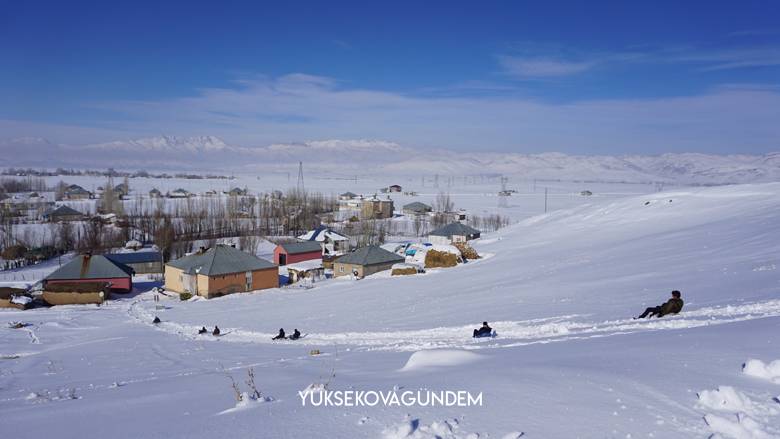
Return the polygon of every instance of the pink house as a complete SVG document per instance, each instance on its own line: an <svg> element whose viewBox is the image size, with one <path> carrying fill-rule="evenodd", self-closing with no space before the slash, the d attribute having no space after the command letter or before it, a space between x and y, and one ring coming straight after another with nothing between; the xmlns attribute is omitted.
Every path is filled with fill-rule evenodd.
<svg viewBox="0 0 780 439"><path fill-rule="evenodd" d="M322 248L319 242L309 241L303 242L287 243L277 245L274 251L274 261L277 265L282 266L309 260L322 259Z"/></svg>

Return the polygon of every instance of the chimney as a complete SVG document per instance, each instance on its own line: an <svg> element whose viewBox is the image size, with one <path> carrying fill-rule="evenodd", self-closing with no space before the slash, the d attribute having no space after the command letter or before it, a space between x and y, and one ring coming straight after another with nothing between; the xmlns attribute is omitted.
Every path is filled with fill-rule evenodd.
<svg viewBox="0 0 780 439"><path fill-rule="evenodd" d="M90 261L92 254L90 250L83 255L82 264L79 277L84 278L87 274L89 270Z"/></svg>

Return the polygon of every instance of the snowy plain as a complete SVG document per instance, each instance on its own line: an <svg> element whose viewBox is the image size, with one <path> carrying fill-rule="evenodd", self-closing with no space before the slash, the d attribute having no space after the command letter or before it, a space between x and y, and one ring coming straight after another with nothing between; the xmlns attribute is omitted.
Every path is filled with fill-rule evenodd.
<svg viewBox="0 0 780 439"><path fill-rule="evenodd" d="M780 220L780 183L704 188L676 188L663 192L625 190L618 196L579 197L574 187L561 190L560 204L541 216L538 191L530 208L517 196L509 210L518 223L482 237L474 246L485 258L455 267L397 279L376 274L365 279L324 281L307 290L283 289L186 302L164 297L158 305L145 290L100 307L70 306L23 312L0 311L0 410L6 420L0 424L0 437L192 437L569 438L685 438L689 437L764 438L780 436L780 390L772 361L780 359ZM482 407L302 407L297 391L321 383L338 390L465 390L483 395ZM664 302L672 289L681 289L686 306L680 315L648 320L633 320L644 308ZM265 398L256 404L236 404L229 375L243 388L250 367ZM457 207L489 211L499 208L486 196L454 197ZM297 342L269 340L279 327L300 329L306 336ZM469 333L487 319L499 336L474 341ZM197 336L198 327L221 327L224 337ZM30 322L27 328L7 329L12 321Z"/></svg>

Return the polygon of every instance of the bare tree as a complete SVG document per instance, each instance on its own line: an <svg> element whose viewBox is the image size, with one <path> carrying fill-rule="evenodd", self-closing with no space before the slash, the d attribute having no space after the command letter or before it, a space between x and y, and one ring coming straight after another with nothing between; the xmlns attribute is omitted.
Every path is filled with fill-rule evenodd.
<svg viewBox="0 0 780 439"><path fill-rule="evenodd" d="M451 198L449 193L439 192L435 200L434 206L434 211L442 213L453 212L454 210L454 204Z"/></svg>

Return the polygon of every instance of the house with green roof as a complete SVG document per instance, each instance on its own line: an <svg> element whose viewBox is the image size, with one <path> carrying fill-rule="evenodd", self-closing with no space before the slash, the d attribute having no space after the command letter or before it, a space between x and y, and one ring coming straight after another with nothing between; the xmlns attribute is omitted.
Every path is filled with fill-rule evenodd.
<svg viewBox="0 0 780 439"><path fill-rule="evenodd" d="M480 238L480 231L474 228L459 222L453 222L437 229L429 233L429 241L434 244L450 244L460 242L464 242L475 239Z"/></svg>
<svg viewBox="0 0 780 439"><path fill-rule="evenodd" d="M71 285L87 283L108 283L112 292L128 292L132 290L132 277L134 273L133 269L123 264L111 260L102 255L93 255L86 253L75 257L45 278L43 282L44 289L56 284L66 284Z"/></svg>
<svg viewBox="0 0 780 439"><path fill-rule="evenodd" d="M165 289L179 293L188 293L209 298L240 292L246 292L278 287L279 283L277 265L248 253L239 250L232 246L226 245L218 245L209 249L202 249L195 253L170 262L165 266Z"/></svg>
<svg viewBox="0 0 780 439"><path fill-rule="evenodd" d="M395 263L405 262L405 257L386 250L378 246L367 246L354 251L338 258L334 263L334 277L353 275L360 278L382 271L389 270Z"/></svg>

